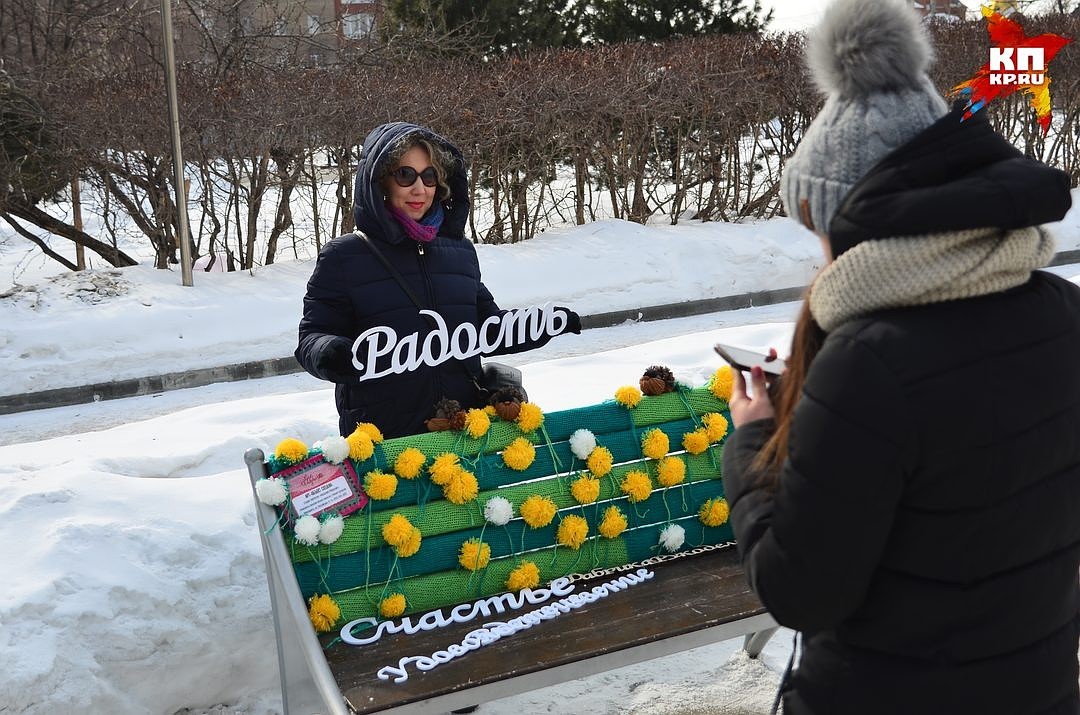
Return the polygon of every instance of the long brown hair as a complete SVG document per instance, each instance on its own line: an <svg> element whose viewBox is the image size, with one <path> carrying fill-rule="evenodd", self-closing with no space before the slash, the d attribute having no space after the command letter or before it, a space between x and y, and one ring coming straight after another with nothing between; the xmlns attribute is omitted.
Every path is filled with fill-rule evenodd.
<svg viewBox="0 0 1080 715"><path fill-rule="evenodd" d="M778 393L775 399L777 429L758 454L752 465L752 470L758 474L759 482L771 490L775 489L782 465L788 453L791 422L795 408L800 398L811 363L823 345L826 335L810 313L808 296L804 301L795 328L791 350L786 369L780 381Z"/></svg>

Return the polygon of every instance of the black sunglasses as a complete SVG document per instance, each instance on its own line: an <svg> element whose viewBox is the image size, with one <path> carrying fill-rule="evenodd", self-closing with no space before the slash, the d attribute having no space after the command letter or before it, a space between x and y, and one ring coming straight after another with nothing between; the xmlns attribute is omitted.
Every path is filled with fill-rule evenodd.
<svg viewBox="0 0 1080 715"><path fill-rule="evenodd" d="M418 173L412 166L403 165L397 168L392 175L396 184L401 187L406 188L411 187L419 176L424 186L429 187L434 187L437 183L437 173L434 167L430 166Z"/></svg>

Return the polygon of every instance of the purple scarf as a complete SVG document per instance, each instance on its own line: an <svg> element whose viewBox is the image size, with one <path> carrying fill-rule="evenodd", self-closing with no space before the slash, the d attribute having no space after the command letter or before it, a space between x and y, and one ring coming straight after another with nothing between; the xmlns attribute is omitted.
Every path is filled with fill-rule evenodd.
<svg viewBox="0 0 1080 715"><path fill-rule="evenodd" d="M439 229L444 219L444 211L440 203L436 202L431 210L419 223L387 202L386 207L391 216L403 227L407 235L415 240L425 243L430 243L436 238Z"/></svg>

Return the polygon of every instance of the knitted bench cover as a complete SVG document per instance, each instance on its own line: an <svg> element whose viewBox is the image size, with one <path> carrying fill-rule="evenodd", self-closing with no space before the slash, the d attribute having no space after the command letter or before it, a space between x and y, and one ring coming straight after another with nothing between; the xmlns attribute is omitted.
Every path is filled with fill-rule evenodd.
<svg viewBox="0 0 1080 715"><path fill-rule="evenodd" d="M477 438L462 429L428 433L377 442L368 459L350 461L361 482L371 473L393 474L398 458L410 447L424 455L424 469L414 478L400 478L390 498L369 499L363 508L345 517L342 535L329 545L308 546L300 543L284 525L300 589L306 599L328 594L340 611L339 623L365 617L382 618L427 611L531 585L528 574L538 575L540 583L574 573L621 566L659 555L732 540L719 470L729 414L720 390L679 386L676 391L656 396L636 396L625 404L615 401L545 414L540 425L526 433L517 422L503 421L489 412ZM437 457L457 454L459 467L475 476L475 496L458 504L448 499L430 471ZM393 519L419 530L419 549L388 544L383 530ZM610 455L610 466L602 459L591 469L570 437L582 430ZM485 505L498 496L513 508L506 523L485 518ZM531 527L521 512L522 504L542 499L546 513ZM524 437L526 461L503 458L508 447ZM270 472L278 473L294 462L270 457ZM573 484L580 479L595 479L588 490L575 494ZM322 457L317 447L305 457ZM647 437L652 449L642 448Z"/></svg>

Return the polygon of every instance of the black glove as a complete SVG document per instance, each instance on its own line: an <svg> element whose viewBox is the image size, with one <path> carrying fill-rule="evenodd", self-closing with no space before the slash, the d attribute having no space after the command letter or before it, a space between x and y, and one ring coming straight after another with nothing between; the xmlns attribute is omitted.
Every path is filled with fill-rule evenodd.
<svg viewBox="0 0 1080 715"><path fill-rule="evenodd" d="M575 312L569 308L564 306L555 306L555 309L565 312L567 319L567 324L563 333L567 333L580 334L582 328L580 316Z"/></svg>
<svg viewBox="0 0 1080 715"><path fill-rule="evenodd" d="M352 361L352 341L345 337L337 336L322 344L315 359L316 370L326 375L327 379L336 382L343 381L346 377L355 373Z"/></svg>

